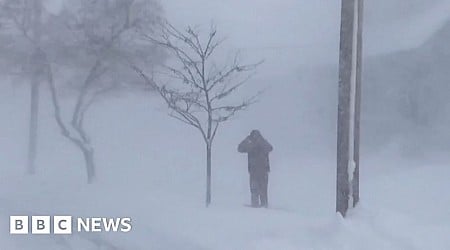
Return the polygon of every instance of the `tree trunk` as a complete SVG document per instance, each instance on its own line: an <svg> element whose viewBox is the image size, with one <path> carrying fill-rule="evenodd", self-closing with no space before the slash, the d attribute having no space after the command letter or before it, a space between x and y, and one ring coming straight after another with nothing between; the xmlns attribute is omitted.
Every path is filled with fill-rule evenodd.
<svg viewBox="0 0 450 250"><path fill-rule="evenodd" d="M41 0L33 0L31 8L32 8L31 17L33 24L32 28L33 36L34 48L32 52L31 60L32 64L31 67L33 71L31 75L31 90L30 107L29 130L29 138L27 164L27 174L35 174L35 163L37 147L37 136L38 122L39 100L39 79L41 67L42 62L39 59L39 51L41 36L41 26L42 4Z"/></svg>
<svg viewBox="0 0 450 250"><path fill-rule="evenodd" d="M206 207L208 207L210 205L211 201L211 144L209 143L207 143L206 148L207 157L206 172Z"/></svg>
<svg viewBox="0 0 450 250"><path fill-rule="evenodd" d="M92 149L82 149L83 155L85 160L85 164L87 176L87 180L88 184L92 184L94 181L96 176L95 171L94 152Z"/></svg>
<svg viewBox="0 0 450 250"><path fill-rule="evenodd" d="M337 172L336 195L336 211L345 217L349 207L354 207L359 200L359 149L360 95L361 89L360 85L361 81L362 21L362 16L363 0L342 0L341 25L340 51L339 70L339 90L337 150Z"/></svg>
<svg viewBox="0 0 450 250"><path fill-rule="evenodd" d="M39 82L37 74L32 74L31 84L30 88L31 92L30 105L29 130L28 150L28 154L27 161L28 159L27 168L27 173L31 175L35 173L35 163L37 147L38 114L39 110Z"/></svg>
<svg viewBox="0 0 450 250"><path fill-rule="evenodd" d="M66 125L64 123L62 119L61 112L61 108L59 104L55 84L54 86L52 71L49 65L47 74L48 78L48 82L51 95L51 98L54 110L54 116L57 124L61 131L61 134L75 145L76 145L78 149L82 152L85 160L85 164L87 175L87 181L89 185L94 182L96 175L95 170L94 151L89 142L90 141L83 140L83 138L77 138L76 136L72 136ZM78 127L77 130L82 131L82 127Z"/></svg>

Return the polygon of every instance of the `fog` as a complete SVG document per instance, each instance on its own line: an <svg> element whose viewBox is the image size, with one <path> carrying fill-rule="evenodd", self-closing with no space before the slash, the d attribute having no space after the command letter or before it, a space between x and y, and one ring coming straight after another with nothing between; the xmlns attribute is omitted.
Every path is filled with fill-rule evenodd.
<svg viewBox="0 0 450 250"><path fill-rule="evenodd" d="M260 104L248 112L249 120L244 117L240 121L250 123L249 127L268 127L268 133L279 133L284 153L292 148L306 147L327 142L331 151L335 142L335 127L337 95L337 67L339 40L339 24L340 11L338 2L308 1L256 1L243 3L239 1L218 2L210 1L167 1L166 8L167 16L176 23L182 23L186 20L194 20L195 25L208 26L212 21L218 24L227 38L227 49L241 51L248 58L265 58L265 62L252 82L257 86L269 87L272 92L266 93ZM381 110L394 110L400 105L385 101L386 96L393 95L400 99L403 94L411 90L410 78L404 77L414 68L424 68L425 63L431 70L442 67L449 49L443 40L437 41L442 51L422 54L412 60L400 56L396 53L415 54L427 47L426 42L448 24L450 1L365 1L363 57L366 58L363 67L363 107L368 111L362 114L363 120L362 139L366 147L370 147L374 138L376 145L389 145L396 140L396 134L383 135L386 126L395 127L400 134L416 134L410 130L411 124L399 124L405 121L401 110L394 114L380 114ZM434 71L426 71L423 82L432 81L434 85L445 84L447 78L445 74L438 77ZM421 97L421 106L439 105L442 110L446 105L444 96L442 105L433 103L433 94ZM270 120L261 124L254 122L263 119L260 113L269 114ZM292 145L286 142L288 137L301 134ZM443 125L440 119L426 126ZM284 110L284 112L270 112L267 105L276 110ZM371 122L374 120L387 120L388 124ZM427 137L427 126L420 133ZM418 144L407 140L404 144ZM439 87L429 87L439 92ZM433 151L422 147L421 151ZM294 106L296 109L285 108ZM438 64L434 67L430 64Z"/></svg>
<svg viewBox="0 0 450 250"><path fill-rule="evenodd" d="M112 12L82 9L89 1L42 0L43 9L40 45L54 83L53 91L46 71L32 70L43 62L34 60L35 48L20 29L13 29L13 9L2 8L0 14L0 118L0 249L125 249L360 249L369 245L375 249L448 249L450 199L441 194L449 189L448 151L450 146L450 84L450 0L364 0L360 171L361 203L346 221L335 214L335 196L339 50L341 1L281 0L183 0L137 1L141 5L131 8L126 19L140 18L139 32L126 31L114 46L106 45L123 13L119 7ZM206 162L205 143L199 130L171 117L167 102L130 65L138 67L150 76L166 65L176 65L176 56L142 38L142 33L158 35L159 20L165 20L181 31L191 27L205 38L211 26L217 27L217 37L223 40L212 60L218 65L231 64L236 52L242 62L251 64L263 60L245 84L232 94L229 103L238 102L261 91L257 101L220 125L212 145L212 203L208 208L204 207ZM66 237L7 234L10 215L69 215L81 217L132 217L133 229L130 233L75 233ZM274 149L270 154L269 210L247 208L250 196L247 155L236 152L238 145L254 129L258 129ZM30 79L38 71L39 89L35 173L30 175ZM85 151L93 152L96 175L90 182ZM178 87L176 80L155 76L155 82ZM81 98L86 104L77 112L76 104ZM83 90L90 80L97 83ZM7 0L0 0L0 5L12 4ZM81 148L74 138L82 142Z"/></svg>

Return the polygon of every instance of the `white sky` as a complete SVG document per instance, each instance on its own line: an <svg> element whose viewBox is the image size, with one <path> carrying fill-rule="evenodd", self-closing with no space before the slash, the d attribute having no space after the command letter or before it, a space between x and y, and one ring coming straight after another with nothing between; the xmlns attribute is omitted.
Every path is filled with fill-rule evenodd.
<svg viewBox="0 0 450 250"><path fill-rule="evenodd" d="M170 21L180 27L187 25L199 25L207 27L212 21L217 25L222 36L228 37L227 44L231 49L238 49L257 58L292 58L293 54L299 64L308 64L312 62L334 62L339 44L340 1L332 0L160 0ZM365 9L364 16L364 54L369 55L415 47L425 40L446 21L450 19L450 0L364 0ZM50 10L57 12L63 2L68 0L46 0L47 6Z"/></svg>
<svg viewBox="0 0 450 250"><path fill-rule="evenodd" d="M327 61L337 55L339 29L340 1L321 0L191 0L163 0L162 2L166 10L166 14L171 21L178 25L193 24L200 24L207 25L213 20L218 24L220 31L229 37L229 46L246 50L252 50L262 54L271 53L296 55L303 59L303 63L314 61ZM419 45L450 17L450 0L365 0L365 11L364 30L365 40L364 49L366 54L380 53L413 47Z"/></svg>

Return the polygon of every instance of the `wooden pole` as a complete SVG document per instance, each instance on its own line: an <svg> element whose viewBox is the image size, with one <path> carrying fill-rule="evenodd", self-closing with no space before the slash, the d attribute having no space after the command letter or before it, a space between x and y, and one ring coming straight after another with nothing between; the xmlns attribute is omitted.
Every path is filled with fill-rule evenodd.
<svg viewBox="0 0 450 250"><path fill-rule="evenodd" d="M349 208L356 206L359 200L359 146L360 124L361 83L362 43L362 28L363 6L363 0L342 0L339 64L339 92L337 142L337 166L336 199L336 211L345 217Z"/></svg>

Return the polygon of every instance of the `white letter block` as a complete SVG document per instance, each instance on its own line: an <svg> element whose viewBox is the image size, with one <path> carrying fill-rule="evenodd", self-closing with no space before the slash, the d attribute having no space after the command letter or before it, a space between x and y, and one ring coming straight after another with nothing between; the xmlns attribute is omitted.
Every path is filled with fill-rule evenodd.
<svg viewBox="0 0 450 250"><path fill-rule="evenodd" d="M50 220L50 216L32 216L32 221L31 225L32 229L32 234L50 234L50 229L51 225Z"/></svg>
<svg viewBox="0 0 450 250"><path fill-rule="evenodd" d="M53 219L53 230L54 234L72 234L72 217L70 216L54 216Z"/></svg>
<svg viewBox="0 0 450 250"><path fill-rule="evenodd" d="M28 234L28 226L29 228L28 221L28 216L10 216L10 234Z"/></svg>

